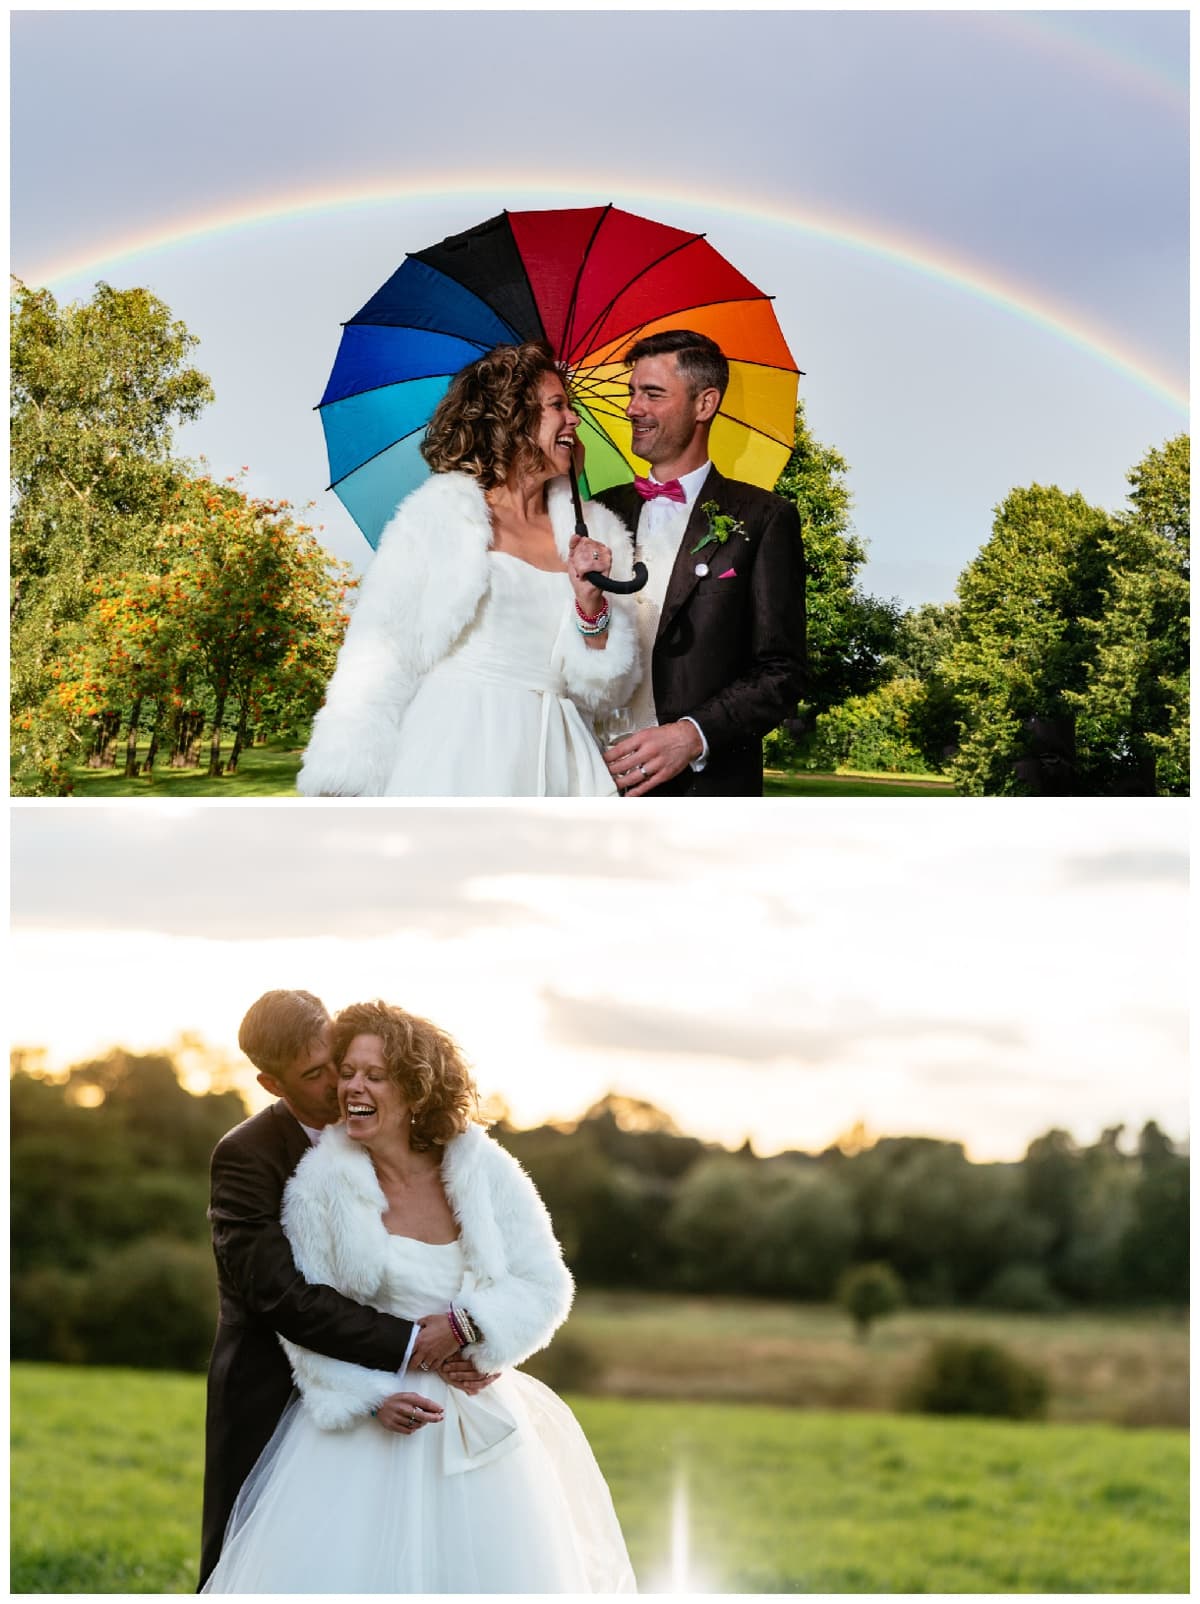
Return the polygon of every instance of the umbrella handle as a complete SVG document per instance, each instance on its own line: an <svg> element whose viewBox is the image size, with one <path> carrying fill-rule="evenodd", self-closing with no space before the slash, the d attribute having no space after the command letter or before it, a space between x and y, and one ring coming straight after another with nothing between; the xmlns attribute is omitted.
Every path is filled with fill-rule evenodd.
<svg viewBox="0 0 1200 1604"><path fill-rule="evenodd" d="M640 561L636 561L633 566L633 577L628 580L619 580L595 571L589 571L583 577L587 581L602 591L618 594L632 594L642 589L648 581L648 571L646 565Z"/></svg>
<svg viewBox="0 0 1200 1604"><path fill-rule="evenodd" d="M601 591L617 594L632 594L641 590L648 582L648 571L644 563L637 561L633 565L632 578L625 581L614 579L597 571L590 571L584 574L583 578ZM573 457L569 469L569 479L575 514L575 534L584 540L590 537L583 514L581 499Z"/></svg>

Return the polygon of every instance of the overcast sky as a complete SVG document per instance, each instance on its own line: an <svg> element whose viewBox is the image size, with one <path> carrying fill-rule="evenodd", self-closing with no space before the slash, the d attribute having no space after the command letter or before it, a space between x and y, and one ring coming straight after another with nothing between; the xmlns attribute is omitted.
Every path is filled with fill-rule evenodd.
<svg viewBox="0 0 1200 1604"><path fill-rule="evenodd" d="M912 603L950 598L957 575L989 533L992 507L1016 484L1057 482L1111 508L1124 502L1126 470L1186 423L1179 400L1187 378L1187 12L520 11L289 11L17 11L12 26L12 251L14 271L69 298L88 294L95 279L151 286L202 340L197 359L215 380L217 404L178 440L223 475L249 464L251 491L317 505L328 545L361 565L368 549L326 485L317 402L336 348L340 327L410 251L507 207L613 203L700 231L770 293L798 364L813 429L849 459L858 530L870 543L867 589ZM1077 331L1071 340L987 296L1010 297ZM237 211L260 222L234 230L195 231ZM171 247L119 255L132 239L174 238ZM1117 351L1124 369L1085 346Z"/></svg>
<svg viewBox="0 0 1200 1604"><path fill-rule="evenodd" d="M249 1002L270 986L304 986L336 1007L377 994L436 1019L462 1040L485 1093L504 1096L520 1124L575 1116L610 1089L655 1102L688 1131L736 1145L749 1135L759 1150L819 1149L861 1118L875 1134L922 1133L964 1140L976 1158L1018 1158L1031 1138L1056 1125L1087 1141L1107 1125L1155 1119L1179 1139L1188 1134L1185 984L1186 805L1033 808L1016 804L806 804L801 831L795 805L762 803L750 831L742 802L614 816L614 805L455 807L194 806L168 803L13 807L10 1026L16 1045L46 1045L57 1068L116 1043L148 1050L191 1030L236 1058L236 1027Z"/></svg>

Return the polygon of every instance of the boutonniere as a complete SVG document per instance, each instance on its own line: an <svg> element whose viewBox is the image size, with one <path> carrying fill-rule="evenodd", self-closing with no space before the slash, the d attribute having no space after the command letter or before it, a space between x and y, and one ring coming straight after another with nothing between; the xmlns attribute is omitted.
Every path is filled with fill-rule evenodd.
<svg viewBox="0 0 1200 1604"><path fill-rule="evenodd" d="M717 503L713 499L701 504L701 511L705 514L707 521L707 531L700 541L691 549L691 554L696 554L711 544L724 545L731 537L745 533L743 522L731 515L720 513Z"/></svg>

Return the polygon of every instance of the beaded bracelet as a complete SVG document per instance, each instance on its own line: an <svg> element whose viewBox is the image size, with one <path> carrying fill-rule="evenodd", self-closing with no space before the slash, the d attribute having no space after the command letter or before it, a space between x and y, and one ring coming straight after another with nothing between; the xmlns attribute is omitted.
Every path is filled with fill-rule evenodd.
<svg viewBox="0 0 1200 1604"><path fill-rule="evenodd" d="M612 618L607 602L594 620L587 619L577 607L577 626L581 634L585 636L599 636L608 630Z"/></svg>
<svg viewBox="0 0 1200 1604"><path fill-rule="evenodd" d="M482 1334L466 1310L452 1304L448 1311L448 1320L460 1347L479 1342Z"/></svg>
<svg viewBox="0 0 1200 1604"><path fill-rule="evenodd" d="M579 619L586 624L596 624L609 610L609 605L607 599L602 597L602 606L595 615L585 613L576 597L575 602L575 610Z"/></svg>

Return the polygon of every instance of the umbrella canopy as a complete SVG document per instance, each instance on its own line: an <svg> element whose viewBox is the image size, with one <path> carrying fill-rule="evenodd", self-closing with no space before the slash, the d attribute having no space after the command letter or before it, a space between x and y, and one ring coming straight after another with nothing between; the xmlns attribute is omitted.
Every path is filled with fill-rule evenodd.
<svg viewBox="0 0 1200 1604"><path fill-rule="evenodd" d="M428 472L419 450L426 424L455 372L497 344L544 338L562 365L586 449L585 494L627 481L643 466L631 450L631 427L625 417L628 375L620 356L634 340L665 328L686 327L714 338L730 361L730 383L710 436L712 458L722 473L770 488L784 465L792 446L798 374L768 298L700 236L608 206L504 213L411 255L347 324L320 407L333 488L373 547L398 503Z"/></svg>

